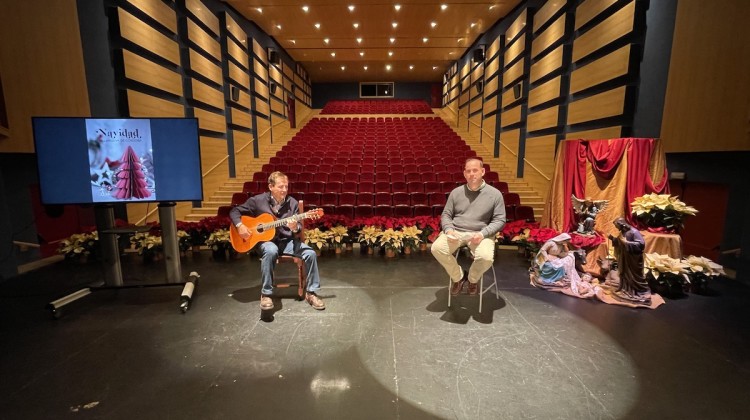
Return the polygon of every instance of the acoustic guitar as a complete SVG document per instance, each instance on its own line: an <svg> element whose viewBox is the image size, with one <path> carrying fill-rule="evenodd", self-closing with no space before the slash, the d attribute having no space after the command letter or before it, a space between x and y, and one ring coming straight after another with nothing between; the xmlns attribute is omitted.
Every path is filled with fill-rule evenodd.
<svg viewBox="0 0 750 420"><path fill-rule="evenodd" d="M275 228L285 225L293 221L298 221L306 219L316 219L323 216L323 209L318 208L286 218L280 219L276 219L270 214L266 213L262 214L257 217L241 216L241 222L247 227L251 234L247 239L242 239L236 226L232 225L229 230L231 245L238 252L242 253L250 251L258 242L263 242L272 240L275 235Z"/></svg>

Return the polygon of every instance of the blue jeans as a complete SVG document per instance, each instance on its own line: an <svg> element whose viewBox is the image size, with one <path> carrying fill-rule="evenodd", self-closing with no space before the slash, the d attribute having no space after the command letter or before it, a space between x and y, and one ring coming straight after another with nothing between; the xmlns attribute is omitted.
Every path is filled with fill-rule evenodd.
<svg viewBox="0 0 750 420"><path fill-rule="evenodd" d="M306 291L312 293L317 292L320 287L320 281L317 263L317 256L314 250L308 245L297 240L290 240L277 243L271 241L261 243L259 247L261 255L261 270L262 288L261 293L264 295L271 295L273 291L273 272L279 255L293 255L302 258L305 264L307 279L307 284Z"/></svg>

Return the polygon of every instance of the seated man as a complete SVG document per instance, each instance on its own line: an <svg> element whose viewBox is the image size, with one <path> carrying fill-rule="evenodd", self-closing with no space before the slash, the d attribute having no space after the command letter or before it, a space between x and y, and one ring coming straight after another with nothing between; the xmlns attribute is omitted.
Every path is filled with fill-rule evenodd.
<svg viewBox="0 0 750 420"><path fill-rule="evenodd" d="M273 271L277 260L280 254L293 255L303 258L307 272L307 284L305 299L314 309L321 310L326 308L323 300L316 294L320 286L316 252L306 244L301 242L294 234L301 229L301 225L295 221L291 221L287 225L276 228L274 240L258 243L261 255L261 275L262 285L260 305L262 310L271 310L274 305L271 297L273 290ZM238 232L242 239L247 239L252 235L252 231L241 222L241 215L256 217L265 213L273 215L275 219L290 218L298 213L298 201L288 195L288 179L286 175L278 171L270 174L268 181L269 192L262 193L249 198L246 202L233 208L229 215Z"/></svg>
<svg viewBox="0 0 750 420"><path fill-rule="evenodd" d="M455 188L450 194L441 216L442 232L432 245L431 252L447 272L453 282L450 293L457 296L468 281L468 295L478 295L478 283L485 272L492 266L494 259L496 233L502 229L506 220L504 200L500 191L484 182L483 178L485 171L482 161L476 157L465 160L464 176L467 181L465 185ZM464 272L453 255L458 248L467 244L472 253L474 260L468 272Z"/></svg>

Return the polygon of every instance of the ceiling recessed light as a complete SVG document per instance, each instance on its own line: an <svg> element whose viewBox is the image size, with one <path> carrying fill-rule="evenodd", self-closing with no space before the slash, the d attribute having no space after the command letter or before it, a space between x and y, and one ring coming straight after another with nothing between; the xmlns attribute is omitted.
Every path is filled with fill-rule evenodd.
<svg viewBox="0 0 750 420"><path fill-rule="evenodd" d="M357 37L359 38L356 38L357 43L361 44L363 39L361 37Z"/></svg>
<svg viewBox="0 0 750 420"><path fill-rule="evenodd" d="M414 69L414 65L410 65L409 68L409 70L413 70Z"/></svg>
<svg viewBox="0 0 750 420"><path fill-rule="evenodd" d="M260 13L262 14L263 11L261 7L257 7L255 10Z"/></svg>
<svg viewBox="0 0 750 420"><path fill-rule="evenodd" d="M296 44L296 40L293 39L289 41L293 44Z"/></svg>
<svg viewBox="0 0 750 420"><path fill-rule="evenodd" d="M315 23L314 25L316 29L320 29L321 24L319 23Z"/></svg>
<svg viewBox="0 0 750 420"><path fill-rule="evenodd" d="M449 51L449 55L453 55L454 53L452 50L450 53Z"/></svg>
<svg viewBox="0 0 750 420"><path fill-rule="evenodd" d="M279 24L278 25L277 23L276 28L280 30L282 29L282 26Z"/></svg>
<svg viewBox="0 0 750 420"><path fill-rule="evenodd" d="M385 68L386 68L387 71L390 71L391 69L391 65L389 64L387 64Z"/></svg>
<svg viewBox="0 0 750 420"><path fill-rule="evenodd" d="M389 40L391 44L395 43L396 39L392 37L392 38L389 39Z"/></svg>
<svg viewBox="0 0 750 420"><path fill-rule="evenodd" d="M424 37L426 38L422 38L423 43L427 43L428 42L428 38Z"/></svg>
<svg viewBox="0 0 750 420"><path fill-rule="evenodd" d="M433 29L434 28L437 26L437 23L433 21L433 22L430 23L430 25Z"/></svg>
<svg viewBox="0 0 750 420"><path fill-rule="evenodd" d="M302 10L307 13L309 11L309 7L307 5L303 5L305 6L302 6Z"/></svg>
<svg viewBox="0 0 750 420"><path fill-rule="evenodd" d="M472 28L476 26L476 23L471 23L470 27Z"/></svg>
<svg viewBox="0 0 750 420"><path fill-rule="evenodd" d="M356 29L358 29L359 25L359 23L355 23L357 22L353 23L353 27Z"/></svg>
<svg viewBox="0 0 750 420"><path fill-rule="evenodd" d="M444 11L445 10L449 7L448 6L447 4L441 4L440 8Z"/></svg>
<svg viewBox="0 0 750 420"><path fill-rule="evenodd" d="M363 66L363 68L366 72L368 70L368 66L364 65L366 66Z"/></svg>
<svg viewBox="0 0 750 420"><path fill-rule="evenodd" d="M432 68L433 70L437 70L438 67L437 66L433 66Z"/></svg>
<svg viewBox="0 0 750 420"><path fill-rule="evenodd" d="M389 57L393 56L393 52L391 51L389 51L388 54Z"/></svg>
<svg viewBox="0 0 750 420"><path fill-rule="evenodd" d="M333 57L337 56L336 55L336 53L335 52L331 52L330 56L331 55Z"/></svg>
<svg viewBox="0 0 750 420"><path fill-rule="evenodd" d="M392 22L392 24L391 24L394 29L397 28L398 24L397 22Z"/></svg>
<svg viewBox="0 0 750 420"><path fill-rule="evenodd" d="M463 41L462 37L461 39L460 37L458 40L457 38L457 43L459 43Z"/></svg>
<svg viewBox="0 0 750 420"><path fill-rule="evenodd" d="M362 58L365 54L365 53L364 51L360 51L359 54Z"/></svg>
<svg viewBox="0 0 750 420"><path fill-rule="evenodd" d="M395 4L394 7L395 10L398 11L401 9L401 5L399 4Z"/></svg>
<svg viewBox="0 0 750 420"><path fill-rule="evenodd" d="M495 8L497 6L495 5L490 5L489 8L489 10L491 10Z"/></svg>
<svg viewBox="0 0 750 420"><path fill-rule="evenodd" d="M348 8L350 12L353 12L355 10L355 6L353 5L349 5Z"/></svg>
<svg viewBox="0 0 750 420"><path fill-rule="evenodd" d="M341 70L344 71L346 67L345 66L341 66Z"/></svg>
<svg viewBox="0 0 750 420"><path fill-rule="evenodd" d="M329 38L324 38L324 40L323 40L325 44L329 44L330 41Z"/></svg>

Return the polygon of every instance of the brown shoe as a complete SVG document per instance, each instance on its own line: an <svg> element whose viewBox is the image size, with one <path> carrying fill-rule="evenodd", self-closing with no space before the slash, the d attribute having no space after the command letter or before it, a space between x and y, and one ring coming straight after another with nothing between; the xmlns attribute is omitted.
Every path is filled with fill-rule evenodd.
<svg viewBox="0 0 750 420"><path fill-rule="evenodd" d="M479 283L473 283L469 282L468 289L468 295L473 296L479 295L478 294Z"/></svg>
<svg viewBox="0 0 750 420"><path fill-rule="evenodd" d="M265 295L261 295L260 304L261 310L270 310L274 308L274 305L272 300L270 296Z"/></svg>
<svg viewBox="0 0 750 420"><path fill-rule="evenodd" d="M459 280L452 283L451 287L450 292L452 296L456 296L460 294L462 289L463 289L464 284L468 282L468 272L464 272L463 277Z"/></svg>
<svg viewBox="0 0 750 420"><path fill-rule="evenodd" d="M322 299L318 297L315 293L307 292L305 296L305 299L313 308L317 310L321 310L325 309L325 304Z"/></svg>

